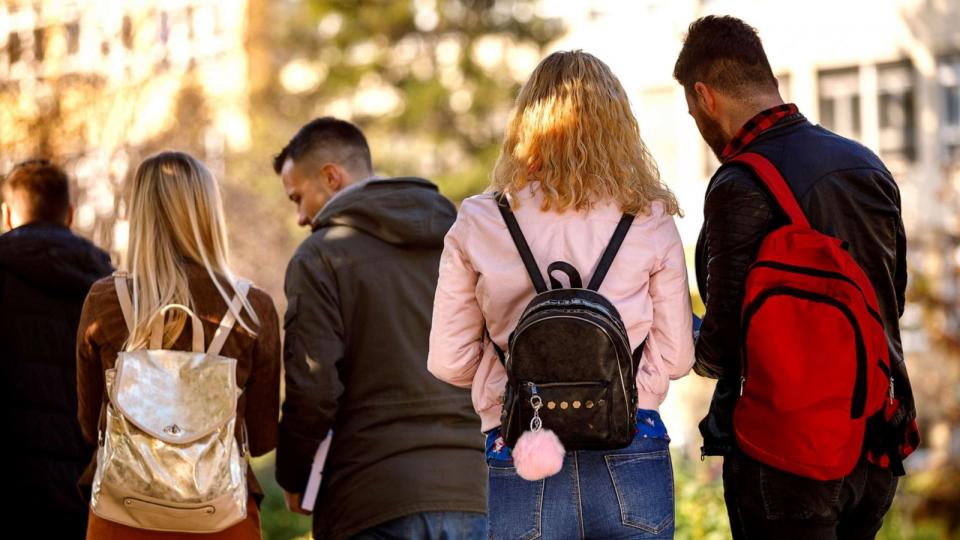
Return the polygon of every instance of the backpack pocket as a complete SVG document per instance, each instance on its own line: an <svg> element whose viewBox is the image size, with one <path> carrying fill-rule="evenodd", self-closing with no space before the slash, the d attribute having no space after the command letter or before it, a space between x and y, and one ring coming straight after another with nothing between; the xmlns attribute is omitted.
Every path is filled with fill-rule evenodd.
<svg viewBox="0 0 960 540"><path fill-rule="evenodd" d="M521 390L517 405L521 431L529 429L534 410L531 401L536 394L543 401L539 414L544 428L553 430L565 445L578 447L608 440L611 436L610 429L612 412L609 383L602 381L591 381L539 383L529 381L521 384Z"/></svg>
<svg viewBox="0 0 960 540"><path fill-rule="evenodd" d="M833 480L847 474L857 462L862 445L867 388L867 357L864 339L856 318L850 308L829 296L786 286L777 286L761 293L744 310L741 392L734 414L734 426L740 448L753 458L787 472L820 480Z"/></svg>

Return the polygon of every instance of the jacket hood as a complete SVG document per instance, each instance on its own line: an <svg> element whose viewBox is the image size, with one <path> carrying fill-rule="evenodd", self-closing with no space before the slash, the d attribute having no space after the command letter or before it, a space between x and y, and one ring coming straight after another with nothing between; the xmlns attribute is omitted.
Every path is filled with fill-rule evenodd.
<svg viewBox="0 0 960 540"><path fill-rule="evenodd" d="M394 178L370 180L342 191L327 204L311 225L313 230L336 225L346 226L360 230L388 243L400 246L423 248L443 247L443 239L456 218L456 210L452 202L440 194L436 185L424 179L413 177Z"/></svg>
<svg viewBox="0 0 960 540"><path fill-rule="evenodd" d="M85 296L93 283L113 271L108 254L85 239L75 235L65 227L50 224L34 223L19 227L0 236L0 272L11 272L24 281L46 290Z"/></svg>

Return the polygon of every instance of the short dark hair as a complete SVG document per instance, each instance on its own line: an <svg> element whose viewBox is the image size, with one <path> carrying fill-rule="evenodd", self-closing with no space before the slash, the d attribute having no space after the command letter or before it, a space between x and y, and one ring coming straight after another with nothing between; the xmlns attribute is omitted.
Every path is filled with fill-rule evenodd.
<svg viewBox="0 0 960 540"><path fill-rule="evenodd" d="M273 160L273 167L276 173L280 174L284 164L288 158L295 162L313 152L326 150L333 151L332 160L347 166L365 166L368 171L373 169L370 150L366 138L361 130L350 122L327 116L314 119L301 128Z"/></svg>
<svg viewBox="0 0 960 540"><path fill-rule="evenodd" d="M5 199L17 195L18 206L16 210L26 221L39 221L53 223L63 223L69 213L70 203L70 192L68 176L61 168L44 159L24 161L14 166L4 179L2 192Z"/></svg>
<svg viewBox="0 0 960 540"><path fill-rule="evenodd" d="M721 91L737 98L744 98L757 89L768 91L777 89L777 81L773 73L756 29L736 17L711 15L700 18L691 24L674 68L674 77L689 93L693 94L695 83L699 81L715 87Z"/></svg>

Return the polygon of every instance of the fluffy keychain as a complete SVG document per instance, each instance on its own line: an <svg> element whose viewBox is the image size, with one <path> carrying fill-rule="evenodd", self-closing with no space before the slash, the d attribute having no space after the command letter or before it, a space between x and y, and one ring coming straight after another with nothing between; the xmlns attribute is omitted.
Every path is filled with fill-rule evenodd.
<svg viewBox="0 0 960 540"><path fill-rule="evenodd" d="M552 430L543 429L539 411L542 406L542 400L539 395L535 394L529 399L534 412L529 431L525 431L520 437L512 450L512 456L518 475L525 480L532 481L540 480L558 473L562 468L565 450L560 440Z"/></svg>

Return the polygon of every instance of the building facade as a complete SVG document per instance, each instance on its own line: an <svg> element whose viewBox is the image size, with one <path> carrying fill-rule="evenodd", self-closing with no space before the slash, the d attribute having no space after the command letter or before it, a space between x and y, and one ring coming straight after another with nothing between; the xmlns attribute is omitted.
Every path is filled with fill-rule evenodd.
<svg viewBox="0 0 960 540"><path fill-rule="evenodd" d="M6 171L16 162L36 156L54 157L76 181L76 229L119 256L126 248L126 212L123 201L124 188L137 163L148 154L167 147L191 151L202 157L216 173L223 173L225 152L248 148L251 139L247 108L247 56L244 49L247 1L203 0L102 0L44 1L10 0L0 3L0 170Z"/></svg>

